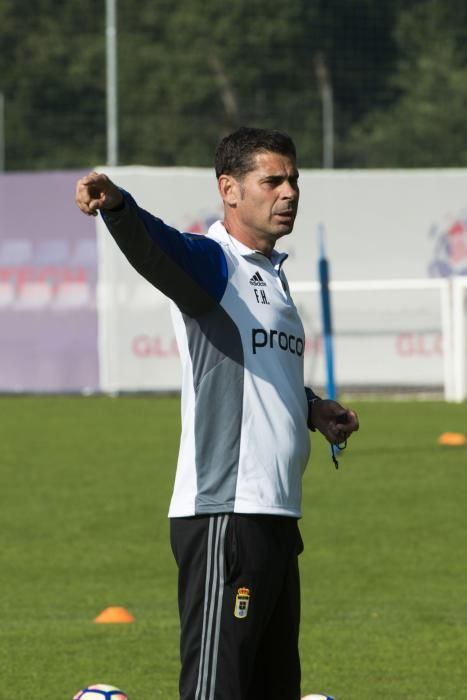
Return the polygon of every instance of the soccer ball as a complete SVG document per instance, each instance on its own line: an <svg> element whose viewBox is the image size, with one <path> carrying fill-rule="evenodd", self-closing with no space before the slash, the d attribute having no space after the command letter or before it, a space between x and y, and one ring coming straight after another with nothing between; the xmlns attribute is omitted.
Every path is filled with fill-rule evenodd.
<svg viewBox="0 0 467 700"><path fill-rule="evenodd" d="M81 690L74 696L73 700L129 700L128 696L121 690L113 686L102 684L94 684L96 685L91 685Z"/></svg>
<svg viewBox="0 0 467 700"><path fill-rule="evenodd" d="M303 696L301 700L335 700L331 696L319 694L312 694L310 695Z"/></svg>

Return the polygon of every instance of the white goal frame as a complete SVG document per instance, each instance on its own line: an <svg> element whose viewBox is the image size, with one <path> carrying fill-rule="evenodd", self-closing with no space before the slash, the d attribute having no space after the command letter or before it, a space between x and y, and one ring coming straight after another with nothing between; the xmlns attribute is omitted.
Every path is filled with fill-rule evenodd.
<svg viewBox="0 0 467 700"><path fill-rule="evenodd" d="M433 290L439 292L442 341L443 339L443 387L445 400L453 402L463 402L467 397L467 278L458 276L453 278L419 279L360 280L346 281L330 281L330 292L357 292L385 292L392 291ZM318 282L297 282L289 284L292 292L304 292L319 293L320 286Z"/></svg>
<svg viewBox="0 0 467 700"><path fill-rule="evenodd" d="M451 303L450 304L451 315L450 320L452 364L452 382L446 399L459 403L463 401L467 398L467 277L458 276L453 278L450 282Z"/></svg>

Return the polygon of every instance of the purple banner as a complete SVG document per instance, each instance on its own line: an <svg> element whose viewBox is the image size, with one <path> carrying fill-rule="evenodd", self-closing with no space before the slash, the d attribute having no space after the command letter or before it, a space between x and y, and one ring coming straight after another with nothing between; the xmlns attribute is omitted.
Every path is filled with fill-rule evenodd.
<svg viewBox="0 0 467 700"><path fill-rule="evenodd" d="M0 175L0 392L60 392L95 391L99 389L97 342L96 283L97 261L95 220L82 215L73 203L76 180L85 173L79 171L55 172Z"/></svg>

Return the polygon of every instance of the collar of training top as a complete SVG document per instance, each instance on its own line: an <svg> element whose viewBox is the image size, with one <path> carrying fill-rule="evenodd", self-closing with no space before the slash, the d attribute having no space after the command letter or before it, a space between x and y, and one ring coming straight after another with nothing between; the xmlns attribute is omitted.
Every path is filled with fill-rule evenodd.
<svg viewBox="0 0 467 700"><path fill-rule="evenodd" d="M208 236L222 243L226 243L234 246L240 255L244 257L249 257L253 259L264 259L264 254L259 251L253 250L228 233L221 221L219 220L209 227ZM271 256L271 262L274 267L280 267L284 261L288 258L288 254L286 253L273 250Z"/></svg>

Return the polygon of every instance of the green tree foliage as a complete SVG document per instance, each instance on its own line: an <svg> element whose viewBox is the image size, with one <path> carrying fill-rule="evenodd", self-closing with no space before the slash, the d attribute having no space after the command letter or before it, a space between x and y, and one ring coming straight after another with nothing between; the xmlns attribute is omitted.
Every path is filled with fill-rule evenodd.
<svg viewBox="0 0 467 700"><path fill-rule="evenodd" d="M467 27L467 7L464 2L430 0L400 12L396 29L396 41L399 48L399 58L395 72L391 77L389 93L394 95L392 102L384 109L377 109L369 113L354 129L349 140L349 156L356 164L373 167L447 167L467 165Z"/></svg>
<svg viewBox="0 0 467 700"><path fill-rule="evenodd" d="M291 0L272 8L268 0L238 0L227 4L212 0L181 0L176 3L161 3L136 17L130 13L123 24L129 29L121 37L123 82L133 87L122 99L122 157L144 163L210 165L214 148L220 137L241 124L269 126L288 130L303 144L302 157L319 163L319 105L312 73L312 50L304 39L305 3L301 0Z"/></svg>
<svg viewBox="0 0 467 700"><path fill-rule="evenodd" d="M227 132L242 124L269 126L287 130L297 142L302 167L321 167L322 154L321 100L316 74L316 55L323 55L333 83L337 167L465 164L466 58L466 9L460 0L297 0L280 3L269 0L156 0L118 0L119 116L120 162L153 165L211 166L215 144ZM106 161L105 2L36 0L28 4L0 0L0 91L4 92L6 109L6 165L9 170L91 167Z"/></svg>
<svg viewBox="0 0 467 700"><path fill-rule="evenodd" d="M81 0L77 3L56 3L51 0L36 0L31 3L14 3L10 0L0 0L0 88L5 98L5 117L6 165L9 170L44 169L67 167L79 167L103 157L105 140L105 115L103 111L105 82L101 79L104 50L104 17L96 15L95 4L89 0Z"/></svg>

